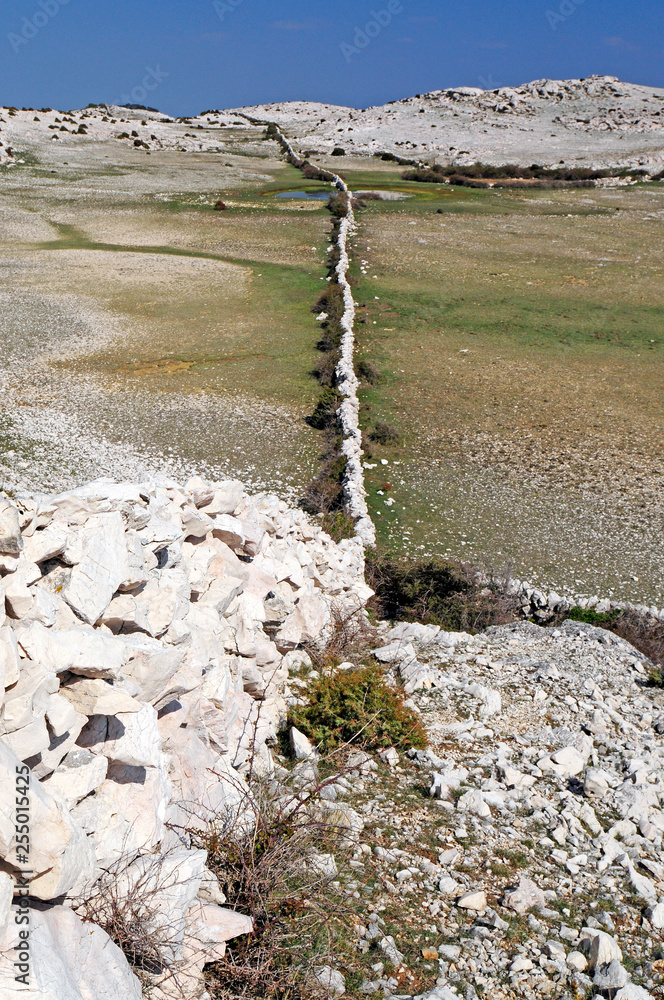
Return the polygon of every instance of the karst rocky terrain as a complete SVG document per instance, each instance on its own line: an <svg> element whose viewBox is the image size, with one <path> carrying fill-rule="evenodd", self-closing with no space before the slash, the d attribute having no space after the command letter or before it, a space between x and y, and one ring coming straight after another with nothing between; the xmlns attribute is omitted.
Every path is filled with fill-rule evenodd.
<svg viewBox="0 0 664 1000"><path fill-rule="evenodd" d="M355 536L335 543L315 518L270 492L251 491L236 479L109 476L44 492L15 485L0 496L0 997L57 1000L213 1000L242 994L221 987L213 969L265 930L219 875L211 829L242 845L257 836L260 797L335 834L302 847L312 897L342 900L345 929L332 948L315 941L301 973L303 996L451 1000L526 998L644 1000L664 994L664 706L655 663L614 633L564 615L580 601L511 581L516 620L471 635L413 621L381 621L365 578L365 546L375 539L364 499L347 237L354 223L351 197L338 175L330 175L346 205L339 229L337 277L344 299L340 422L348 465L347 512L355 521ZM270 122L291 164L300 167L299 150L411 157L417 161L561 164L659 173L664 166L663 92L597 76L583 81L539 81L517 88L444 90L366 111L302 103L260 106L178 120L154 112L99 106L76 112L2 110L0 117L0 161L8 169L49 143L121 142L138 151L213 152L221 129L241 128L258 142ZM380 672L384 685L419 724L417 745L364 747L361 731L332 759L291 722L321 677L341 678L364 665ZM600 615L616 608L598 596L582 604ZM664 610L640 608L652 623L664 620Z"/></svg>
<svg viewBox="0 0 664 1000"><path fill-rule="evenodd" d="M238 832L252 819L247 791L252 781L269 779L273 796L287 795L291 774L276 739L290 706L302 702L314 666L304 647L324 642L339 614L360 613L371 593L363 580L363 548L358 539L335 544L302 514L270 495L248 496L237 481L209 483L195 479L181 486L171 481L121 485L104 480L54 496L20 495L2 500L0 538L4 623L0 632L4 683L2 722L2 996L16 996L13 961L19 941L10 901L22 869L30 868L32 997L78 997L141 996L139 980L104 930L81 919L111 873L120 897L149 882L149 921L161 944L162 974L153 974L150 996L203 996L202 968L223 956L226 941L251 932L251 917L235 910L206 866L206 852L192 845L191 833L233 809ZM664 915L661 691L647 685L651 664L629 644L604 630L572 621L548 630L525 620L473 636L405 622L372 626L373 656L427 727L427 750L351 752L341 773L325 782L324 809L343 829L351 860L324 858L325 871L356 906L352 945L366 971L352 995L415 996L408 984L424 983L429 997L656 996ZM30 768L30 862L14 829L16 781ZM328 961L316 966L313 988L339 995L346 987L343 972ZM309 781L316 783L317 750L296 730L291 743ZM394 925L394 901L409 918Z"/></svg>

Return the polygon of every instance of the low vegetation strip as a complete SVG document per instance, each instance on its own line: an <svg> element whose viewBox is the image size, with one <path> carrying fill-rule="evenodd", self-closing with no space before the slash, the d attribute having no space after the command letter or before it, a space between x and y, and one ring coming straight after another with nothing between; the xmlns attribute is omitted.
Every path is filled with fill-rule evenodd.
<svg viewBox="0 0 664 1000"><path fill-rule="evenodd" d="M595 187L600 182L610 178L624 179L648 177L647 171L639 169L621 170L602 169L598 170L582 167L546 168L536 164L527 167L511 164L496 166L480 163L465 165L415 164L415 169L404 172L402 176L404 180L428 183L446 183L458 186L483 188L490 187L517 187L540 188L571 187Z"/></svg>

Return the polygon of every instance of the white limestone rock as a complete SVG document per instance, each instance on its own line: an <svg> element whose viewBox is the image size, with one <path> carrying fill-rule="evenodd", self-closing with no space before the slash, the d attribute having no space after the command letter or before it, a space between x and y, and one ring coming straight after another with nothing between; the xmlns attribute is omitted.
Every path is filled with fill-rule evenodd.
<svg viewBox="0 0 664 1000"><path fill-rule="evenodd" d="M224 956L226 942L242 935L253 932L253 922L251 917L214 904L195 899L190 905L185 918L185 938L196 959L201 965L220 960Z"/></svg>
<svg viewBox="0 0 664 1000"><path fill-rule="evenodd" d="M338 997L344 995L346 991L346 982L342 973L328 966L324 966L317 968L314 972L314 977L318 982L321 989L330 997Z"/></svg>
<svg viewBox="0 0 664 1000"><path fill-rule="evenodd" d="M127 651L122 642L117 640L112 635L96 630L80 628L56 630L50 630L38 623L34 623L29 628L20 630L18 634L21 647L31 659L39 662L57 674L67 671L87 678L120 678Z"/></svg>
<svg viewBox="0 0 664 1000"><path fill-rule="evenodd" d="M149 704L143 704L137 713L119 713L109 718L106 742L100 745L100 752L109 759L129 766L138 767L146 766L157 767L161 764L162 739L157 722L157 711Z"/></svg>
<svg viewBox="0 0 664 1000"><path fill-rule="evenodd" d="M585 937L590 936L591 940L589 952L589 964L591 968L608 964L613 961L622 962L622 952L617 942L614 937L604 931L584 928L581 933L581 941Z"/></svg>
<svg viewBox="0 0 664 1000"><path fill-rule="evenodd" d="M121 688L98 678L79 678L60 688L60 694L67 699L77 712L88 717L105 715L112 716L123 713L136 713L141 711L142 704L129 695Z"/></svg>
<svg viewBox="0 0 664 1000"><path fill-rule="evenodd" d="M71 815L89 837L98 865L104 867L117 862L119 858L143 851L149 852L159 844L164 834L164 823L171 794L171 786L164 772L155 768L133 768L113 763L108 770L106 779L96 791L78 803L71 811Z"/></svg>
<svg viewBox="0 0 664 1000"><path fill-rule="evenodd" d="M505 893L503 904L507 908L512 910L518 914L522 915L532 908L541 908L545 906L546 902L543 891L531 880L522 875L517 886L514 890L509 890Z"/></svg>
<svg viewBox="0 0 664 1000"><path fill-rule="evenodd" d="M31 894L39 899L51 899L83 883L93 872L93 859L87 839L82 829L62 803L51 796L43 785L33 780L30 785L31 846L30 859L31 867L39 874L31 881ZM5 746L0 743L0 857L15 865L16 861L15 821L14 806L17 773L23 773L20 760Z"/></svg>
<svg viewBox="0 0 664 1000"><path fill-rule="evenodd" d="M122 952L101 928L93 924L83 923L71 909L61 906L56 906L45 910L32 909L30 932L30 988L24 995L33 1000L99 1000L142 1000L141 986ZM8 998L23 995L15 979L17 971L13 964L16 958L20 927L11 922L0 947L0 996Z"/></svg>
<svg viewBox="0 0 664 1000"><path fill-rule="evenodd" d="M212 500L206 503L201 505L207 515L234 515L240 506L244 495L244 487L241 482L234 480L229 480L221 483L214 484L214 494Z"/></svg>
<svg viewBox="0 0 664 1000"><path fill-rule="evenodd" d="M20 529L19 513L16 507L5 497L0 497L0 555L12 557L18 557L23 549L24 544Z"/></svg>
<svg viewBox="0 0 664 1000"><path fill-rule="evenodd" d="M304 760L313 758L317 755L315 749L307 737L293 726L290 730L290 741L293 754L296 760Z"/></svg>
<svg viewBox="0 0 664 1000"><path fill-rule="evenodd" d="M56 524L51 524L41 530L37 530L30 536L24 538L24 553L26 557L36 564L61 556L64 552L68 541L68 535L63 526Z"/></svg>
<svg viewBox="0 0 664 1000"><path fill-rule="evenodd" d="M118 636L117 640L124 645L126 660L123 670L123 676L137 685L140 699L145 702L156 703L167 690L169 683L182 664L186 650L178 646L167 646L158 640L146 635L134 634L135 635Z"/></svg>
<svg viewBox="0 0 664 1000"><path fill-rule="evenodd" d="M226 514L222 514L215 517L214 522L213 533L214 537L222 541L233 550L242 549L245 540L245 536L242 523L239 519Z"/></svg>
<svg viewBox="0 0 664 1000"><path fill-rule="evenodd" d="M475 911L484 911L488 905L485 891L471 891L462 895L457 901L457 906L463 909L467 909Z"/></svg>
<svg viewBox="0 0 664 1000"><path fill-rule="evenodd" d="M94 626L108 606L114 594L129 575L129 559L123 519L119 511L92 515L77 535L81 550L81 557L73 569L69 583L63 593L64 599L83 620Z"/></svg>
<svg viewBox="0 0 664 1000"><path fill-rule="evenodd" d="M60 795L70 809L89 794L101 786L106 777L108 766L108 759L102 755L97 755L84 748L75 748L68 753L55 771L45 780L44 785L47 791L55 796Z"/></svg>
<svg viewBox="0 0 664 1000"><path fill-rule="evenodd" d="M19 680L20 659L17 641L15 631L8 626L4 626L0 628L0 686L3 690L15 684Z"/></svg>

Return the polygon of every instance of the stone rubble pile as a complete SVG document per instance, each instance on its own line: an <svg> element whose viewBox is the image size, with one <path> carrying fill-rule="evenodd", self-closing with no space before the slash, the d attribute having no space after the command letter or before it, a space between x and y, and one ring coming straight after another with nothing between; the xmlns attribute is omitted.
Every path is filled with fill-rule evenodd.
<svg viewBox="0 0 664 1000"><path fill-rule="evenodd" d="M574 607L593 610L597 614L618 610L632 610L658 621L664 621L664 608L660 609L655 606L635 605L625 602L616 602L609 598L601 598L597 596L571 595L562 596L555 591L546 592L531 586L528 581L511 580L511 592L519 597L523 613L527 617L534 617L538 621L544 623L552 619L554 615Z"/></svg>
<svg viewBox="0 0 664 1000"><path fill-rule="evenodd" d="M426 1000L452 1000L464 995L460 985L471 983L465 997L476 997L475 986L492 998L587 997L647 998L662 967L664 920L664 692L647 684L651 664L623 639L592 626L567 620L560 628L545 628L526 622L489 629L477 637L413 623L386 627L375 657L399 671L428 731L431 749L408 754L421 775L410 782L431 787L428 811L398 812L384 794L369 797L360 810L371 859L359 852L366 878L369 865L389 894L421 900L423 927L450 942L424 951L438 965L439 981ZM403 957L398 936L392 972L367 981L361 989L369 995L406 996L397 986ZM358 945L364 951L381 930L379 900L373 897ZM437 865L416 848L423 835L437 827L440 844ZM370 842L368 827L400 831ZM510 924L518 916L524 924L516 936Z"/></svg>
<svg viewBox="0 0 664 1000"><path fill-rule="evenodd" d="M139 998L140 988L125 959L101 928L81 922L75 911L97 893L100 909L111 872L114 898L135 894L139 885L152 897L150 919L164 968L185 977L188 997L199 996L203 964L223 955L226 940L251 930L250 919L225 908L216 879L205 869L206 852L191 849L182 833L231 811L239 824L247 819L247 772L272 774L273 762L267 746L285 715L284 687L290 664L303 656L299 647L324 636L337 607L344 612L363 606L371 592L364 582L364 552L357 538L335 544L299 510L290 509L274 495L248 496L238 481L209 483L197 478L182 487L169 480L139 484L101 480L56 496L0 496L0 854L0 996L14 995L14 959L18 930L9 908L22 872L30 871L30 894L38 903L32 915L31 970L34 995L49 1000L100 1000L111 981L119 998ZM29 779L30 851L26 859L16 829L16 787ZM179 995L168 975L154 996Z"/></svg>

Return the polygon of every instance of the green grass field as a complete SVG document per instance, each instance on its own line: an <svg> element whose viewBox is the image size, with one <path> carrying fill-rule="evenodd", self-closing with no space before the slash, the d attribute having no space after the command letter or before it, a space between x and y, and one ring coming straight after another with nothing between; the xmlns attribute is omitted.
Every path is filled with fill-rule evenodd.
<svg viewBox="0 0 664 1000"><path fill-rule="evenodd" d="M664 568L661 552L664 472L664 338L661 321L664 190L654 184L620 189L487 192L427 186L425 194L407 202L370 202L362 212L353 255L365 272L355 269L360 357L372 362L382 374L379 383L363 387L363 423L369 434L379 421L393 427L402 437L398 447L374 446L367 478L381 541L395 548L462 556L578 592L602 592L662 601ZM354 187L369 186L355 173Z"/></svg>
<svg viewBox="0 0 664 1000"><path fill-rule="evenodd" d="M398 550L465 557L564 589L664 602L664 566L660 547L664 521L664 381L661 303L664 290L664 185L557 190L479 190L403 181L401 167L376 159L318 157L322 165L341 172L354 191L385 189L407 196L399 201L367 201L352 242L352 273L358 306L357 359L372 362L381 378L362 387L362 420L369 449L367 483L381 543ZM318 466L321 438L305 421L320 393L313 370L319 329L310 309L323 286L331 219L323 202L275 198L281 190L329 190L280 161L271 145L246 144L238 132L219 154L156 153L149 158L111 144L30 155L23 167L0 171L0 263L3 267L2 470L11 479L62 482L114 469L94 460L99 439L152 458L152 466L177 455L181 466L232 473L295 498ZM399 433L399 444L386 446L370 440L379 423ZM213 211L219 198L228 210Z"/></svg>

